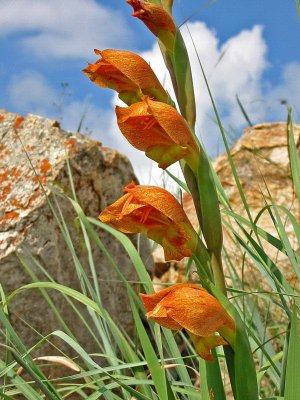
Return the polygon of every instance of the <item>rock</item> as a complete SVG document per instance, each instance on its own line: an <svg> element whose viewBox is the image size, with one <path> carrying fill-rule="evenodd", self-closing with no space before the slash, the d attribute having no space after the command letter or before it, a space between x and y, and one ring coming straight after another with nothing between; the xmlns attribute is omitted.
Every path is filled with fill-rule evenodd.
<svg viewBox="0 0 300 400"><path fill-rule="evenodd" d="M279 206L283 206L292 212L298 221L300 216L298 204L293 186L289 164L287 140L287 123L265 123L245 129L244 134L232 147L231 152L244 193L248 203L251 214L254 220L265 205L274 203ZM226 153L216 159L213 164L223 187L235 212L247 218L246 212L235 182ZM275 248L262 239L265 250L276 263L279 268L284 271L285 277L293 284L294 275L287 257L282 253L275 254ZM232 262L240 273L242 264L241 254L237 249L230 233L224 225L224 246ZM194 227L198 230L198 223L192 199L186 192L183 197L183 206ZM258 222L258 226L278 238L278 236L271 218L268 212L264 212ZM297 244L292 225L283 212L278 210L285 223L285 227L293 248L297 250ZM300 126L294 124L294 136L297 147L300 152ZM249 265L247 280L252 278L252 283L257 284L257 273L252 275L251 265ZM169 279L165 276L159 279ZM182 279L177 277L176 282ZM238 229L236 223L234 227Z"/></svg>
<svg viewBox="0 0 300 400"><path fill-rule="evenodd" d="M56 121L29 114L24 120L15 114L0 110L0 265L1 283L6 294L32 281L26 269L31 268L39 280L48 280L38 265L39 263L55 281L80 291L80 285L73 257L50 206L54 208L59 220L64 222L69 231L74 250L88 277L92 283L92 276L88 263L88 258L83 235L75 219L76 215L69 200L55 193L62 193L72 197L68 166L69 162L77 198L86 215L97 218L101 210L121 196L123 186L136 179L130 163L126 157L80 134L62 131ZM38 289L19 293L10 304L10 318L17 332L28 347L34 345L40 337L34 333L33 328L43 335L62 328L49 306L42 297ZM126 289L101 251L92 242L92 252L103 303L113 318L129 335L133 329L133 323ZM61 295L55 291L48 291L63 319L87 352L99 350L87 329ZM129 282L136 281L136 275L133 266L121 244L99 228L95 230ZM44 344L37 354L55 354L54 348ZM141 251L149 260L150 249L147 241L142 240ZM86 309L74 301L83 317L90 321ZM70 353L66 345L63 349ZM20 256L24 265L20 265Z"/></svg>

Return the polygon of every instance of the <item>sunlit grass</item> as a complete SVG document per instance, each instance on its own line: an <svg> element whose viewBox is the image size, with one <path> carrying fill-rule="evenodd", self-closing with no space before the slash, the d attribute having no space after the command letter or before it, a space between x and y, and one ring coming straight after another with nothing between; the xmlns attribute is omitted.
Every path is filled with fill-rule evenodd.
<svg viewBox="0 0 300 400"><path fill-rule="evenodd" d="M210 364L199 357L185 332L173 332L154 323L144 317L145 310L135 288L137 282L142 292L149 294L153 292L153 281L138 251L128 236L84 213L77 200L70 164L68 168L72 197L52 187L53 201L47 200L73 262L74 273L78 280L78 290L56 282L39 260L19 255L20 266L31 279L31 283L17 289L12 293L5 293L1 285L0 329L6 341L1 344L0 375L0 396L4 399L90 399L145 399L223 400L227 399L254 400L253 382L258 385L259 398L294 400L300 399L300 381L298 377L298 364L300 356L298 311L300 303L299 285L300 273L300 257L296 250L300 247L300 226L296 216L286 207L277 205L267 187L268 198L264 197L265 205L254 218L239 177L213 95L200 60L199 61L225 148L235 185L245 212L242 216L236 212L203 150L196 182L199 192L195 194L195 187L168 173L178 187L179 194L183 191L191 192L207 207L201 221L207 247L218 245L218 212L220 206L222 227L230 239L230 248L223 248L222 255L227 286L222 288L222 276L215 275L215 285L209 286L209 279L201 274L205 271L200 260L194 255L193 259L199 277L235 319L237 330L234 350L229 346L212 350L216 362ZM26 348L10 321L9 312L12 300L23 292L39 290L57 322L57 329L45 337L32 329L39 339L31 349ZM130 303L135 330L131 337L111 316L103 304L92 248L96 247L108 261L118 280L125 288ZM61 295L89 334L95 350L92 355L77 341L79 332L72 331L51 297L53 290ZM129 257L138 279L134 282L128 281L122 273L122 266L118 264L97 233L100 228L123 246ZM287 133L291 175L295 190L295 204L300 205L300 164L293 133L292 110L287 110ZM82 264L75 250L70 231L59 205L58 196L68 201L76 216L75 220L86 252L88 271ZM188 66L184 75L178 66L173 72L176 79L186 81L187 85L178 89L177 95L182 113L192 126L194 116L192 100L187 95L192 86ZM41 354L45 342L50 345L57 358L35 360L34 353L37 348ZM279 265L278 254L284 254L295 279L291 282ZM276 233L272 235L259 226L261 215L269 215ZM63 365L68 370L57 377L47 376L49 365L55 365L58 372ZM253 124L238 96L239 107L248 125ZM298 246L294 245L286 228L287 220L292 227ZM180 37L175 46L185 55L184 45ZM65 345L63 350L54 344L57 337ZM36 269L43 276L44 282L37 278ZM84 307L89 318L83 316L80 307ZM213 267L220 267L220 259ZM251 369L253 356L255 369ZM204 191L201 186L203 181L206 185Z"/></svg>

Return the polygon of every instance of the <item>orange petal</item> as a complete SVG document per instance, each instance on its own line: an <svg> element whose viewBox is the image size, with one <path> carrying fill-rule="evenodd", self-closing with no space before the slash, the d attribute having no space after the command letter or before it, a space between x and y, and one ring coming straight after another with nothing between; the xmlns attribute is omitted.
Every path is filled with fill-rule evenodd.
<svg viewBox="0 0 300 400"><path fill-rule="evenodd" d="M96 49L94 52L102 57L82 71L94 82L99 86L112 88L120 93L125 92L132 92L132 95L136 96L136 92L140 89L145 94L164 101L168 101L168 95L162 86L148 63L141 57L134 53L124 50L118 50L108 49L101 51Z"/></svg>
<svg viewBox="0 0 300 400"><path fill-rule="evenodd" d="M157 243L160 243L163 247L166 260L175 260L179 261L186 257L192 257L192 252L191 247L193 247L192 242L189 237L183 229L181 229L179 225L175 224L170 224L164 231L160 233L161 235L161 240ZM153 239L155 240L155 235L153 235Z"/></svg>
<svg viewBox="0 0 300 400"><path fill-rule="evenodd" d="M139 102L127 107L116 107L116 113L118 125L122 133L132 146L142 151L146 151L147 149L155 144L158 145L168 146L173 144L167 134L157 123L148 111L148 105L144 102Z"/></svg>
<svg viewBox="0 0 300 400"><path fill-rule="evenodd" d="M162 304L168 311L168 315L184 328L196 335L201 336L210 336L221 327L228 324L233 326L233 321L222 306L221 303L204 289L199 286L189 287L176 285L178 289L171 292L162 299Z"/></svg>
<svg viewBox="0 0 300 400"><path fill-rule="evenodd" d="M147 318L151 318L152 319L156 322L165 327L174 330L180 330L183 328L178 323L171 318L169 318L167 310L160 304L162 303L158 303L152 311L150 311L146 314Z"/></svg>
<svg viewBox="0 0 300 400"><path fill-rule="evenodd" d="M167 104L160 102L151 100L146 97L144 101L148 104L150 112L161 127L167 132L168 136L174 143L187 146L190 146L196 150L199 149L198 148L191 133L188 125L184 118L181 116L175 108Z"/></svg>
<svg viewBox="0 0 300 400"><path fill-rule="evenodd" d="M176 31L176 27L172 17L171 17L169 13L164 10L161 6L154 4L149 3L145 3L139 0L129 0L126 2L133 7L134 11L133 16L134 16L142 20L147 26L153 34L157 36L158 32L158 29L167 30L175 34Z"/></svg>
<svg viewBox="0 0 300 400"><path fill-rule="evenodd" d="M137 85L142 89L155 87L164 91L164 90L153 71L147 62L143 58L136 54L132 52L123 50L112 50L108 49L101 52L103 59L107 62L112 65L120 71L129 79Z"/></svg>
<svg viewBox="0 0 300 400"><path fill-rule="evenodd" d="M191 287L199 288L203 290L204 290L201 286L189 283L184 283L182 284L172 285L152 294L146 294L140 293L139 295L147 312L153 310L156 305L167 295L171 292L174 291L178 290L178 288Z"/></svg>
<svg viewBox="0 0 300 400"><path fill-rule="evenodd" d="M178 201L170 193L159 187L135 185L132 181L124 190L128 193L111 205L105 208L98 217L102 221L125 233L142 233L163 246L167 260L180 260L185 257L190 257L197 242L197 235Z"/></svg>
<svg viewBox="0 0 300 400"><path fill-rule="evenodd" d="M163 102L150 100L148 96L144 96L142 101L138 102L127 107L116 107L116 113L118 125L122 133L129 142L136 148L145 152L148 157L159 163L159 167L165 168L183 158L195 160L196 164L199 157L199 148L184 118L177 112L175 108Z"/></svg>
<svg viewBox="0 0 300 400"><path fill-rule="evenodd" d="M147 312L152 311L159 302L169 293L174 290L176 290L177 285L173 285L152 294L146 294L140 293L139 295ZM191 284L183 284L188 286Z"/></svg>
<svg viewBox="0 0 300 400"><path fill-rule="evenodd" d="M124 191L128 192L134 196L135 200L141 203L148 204L166 216L171 220L177 223L185 222L189 225L190 223L182 207L173 195L164 189L159 187L154 186L134 185L129 185L124 188Z"/></svg>

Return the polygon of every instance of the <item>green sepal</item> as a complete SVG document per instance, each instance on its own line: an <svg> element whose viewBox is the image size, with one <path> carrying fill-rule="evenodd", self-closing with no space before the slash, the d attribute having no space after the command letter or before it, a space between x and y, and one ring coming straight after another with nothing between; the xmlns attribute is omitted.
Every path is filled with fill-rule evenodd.
<svg viewBox="0 0 300 400"><path fill-rule="evenodd" d="M140 90L137 90L137 92L128 91L120 92L118 97L119 97L121 101L122 101L129 106L133 104L141 101L143 94Z"/></svg>
<svg viewBox="0 0 300 400"><path fill-rule="evenodd" d="M161 0L163 8L167 11L172 15L172 12L173 0Z"/></svg>
<svg viewBox="0 0 300 400"><path fill-rule="evenodd" d="M190 153L189 149L185 146L183 146L176 144L168 146L158 144L150 147L145 153L147 157L157 162L160 168L165 169L174 163L183 158Z"/></svg>

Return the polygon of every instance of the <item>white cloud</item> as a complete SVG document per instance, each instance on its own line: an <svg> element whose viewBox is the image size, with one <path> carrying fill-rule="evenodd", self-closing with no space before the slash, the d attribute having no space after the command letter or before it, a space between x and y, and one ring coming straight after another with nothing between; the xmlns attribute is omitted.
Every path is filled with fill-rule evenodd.
<svg viewBox="0 0 300 400"><path fill-rule="evenodd" d="M49 109L51 105L58 101L58 97L55 91L47 81L43 75L35 71L25 71L13 76L12 77L8 89L8 97L12 105L24 113L30 112L45 115Z"/></svg>
<svg viewBox="0 0 300 400"><path fill-rule="evenodd" d="M267 114L269 118L274 119L275 115L277 121L281 120L286 121L287 117L287 105L291 106L294 113L294 117L299 121L300 117L300 63L293 62L289 64L284 67L282 75L282 79L276 87L270 87L266 96L266 102Z"/></svg>
<svg viewBox="0 0 300 400"><path fill-rule="evenodd" d="M21 43L25 51L40 57L82 57L86 58L93 48L119 47L131 38L131 31L124 21L124 18L119 11L100 4L93 0L11 0L1 2L0 25L0 36L6 37L11 34L22 33Z"/></svg>

